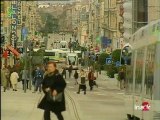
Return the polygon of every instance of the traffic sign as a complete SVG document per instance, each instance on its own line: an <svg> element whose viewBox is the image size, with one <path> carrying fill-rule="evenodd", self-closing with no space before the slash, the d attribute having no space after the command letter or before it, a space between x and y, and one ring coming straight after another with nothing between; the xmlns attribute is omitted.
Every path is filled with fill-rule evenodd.
<svg viewBox="0 0 160 120"><path fill-rule="evenodd" d="M119 67L121 65L120 61L117 61L116 63L116 67Z"/></svg>
<svg viewBox="0 0 160 120"><path fill-rule="evenodd" d="M111 64L112 62L112 58L106 58L106 64Z"/></svg>

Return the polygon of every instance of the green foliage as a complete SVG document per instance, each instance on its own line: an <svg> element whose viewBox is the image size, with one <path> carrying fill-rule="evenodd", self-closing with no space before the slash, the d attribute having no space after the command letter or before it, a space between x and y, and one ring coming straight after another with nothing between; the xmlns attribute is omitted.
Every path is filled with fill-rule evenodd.
<svg viewBox="0 0 160 120"><path fill-rule="evenodd" d="M88 66L91 67L89 66L94 66L94 62L96 62L90 59L88 59Z"/></svg>
<svg viewBox="0 0 160 120"><path fill-rule="evenodd" d="M115 64L111 64L109 65L105 65L105 70L107 71L107 75L111 78L114 78L114 74L115 74L117 70L116 71L117 68L113 65Z"/></svg>
<svg viewBox="0 0 160 120"><path fill-rule="evenodd" d="M101 71L101 66L102 65L98 64L98 62L94 62L94 69L97 71Z"/></svg>
<svg viewBox="0 0 160 120"><path fill-rule="evenodd" d="M40 26L39 25L40 29L40 32L44 33L43 34L43 36L47 36L48 33L58 32L59 30L59 26L58 22L59 20L53 16L53 15L49 13L45 13L41 11L39 14L40 14L42 23L45 23L43 24Z"/></svg>
<svg viewBox="0 0 160 120"><path fill-rule="evenodd" d="M98 60L98 64L103 65L105 65L106 61L106 58L109 57L109 54L105 53L101 53L103 54L100 54Z"/></svg>
<svg viewBox="0 0 160 120"><path fill-rule="evenodd" d="M33 65L42 64L43 63L44 51L43 49L39 49L37 52L33 52L32 55L32 63Z"/></svg>
<svg viewBox="0 0 160 120"><path fill-rule="evenodd" d="M113 51L112 54L112 59L114 63L118 61L120 61L121 51L121 49L117 49Z"/></svg>

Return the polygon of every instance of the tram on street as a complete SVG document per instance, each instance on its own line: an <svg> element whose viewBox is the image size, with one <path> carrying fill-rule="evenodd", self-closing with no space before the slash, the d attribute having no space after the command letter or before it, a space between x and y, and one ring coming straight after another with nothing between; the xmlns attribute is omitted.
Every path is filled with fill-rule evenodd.
<svg viewBox="0 0 160 120"><path fill-rule="evenodd" d="M55 62L65 62L66 54L63 50L57 49L52 49L50 50L45 50L44 58L49 58L49 60L53 60Z"/></svg>
<svg viewBox="0 0 160 120"><path fill-rule="evenodd" d="M130 44L132 45L132 54L131 65L128 65L126 69L126 77L125 98L125 104L126 112L128 120L160 120L160 19L156 21L154 21L138 30L137 32L132 35Z"/></svg>

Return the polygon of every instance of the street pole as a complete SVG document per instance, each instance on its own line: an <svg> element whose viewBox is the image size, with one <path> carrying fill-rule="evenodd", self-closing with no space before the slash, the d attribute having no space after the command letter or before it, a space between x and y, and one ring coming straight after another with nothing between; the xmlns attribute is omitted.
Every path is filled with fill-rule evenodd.
<svg viewBox="0 0 160 120"><path fill-rule="evenodd" d="M28 39L24 40L24 49L25 63L24 68L25 74L24 87L24 93L26 93L26 87L27 75L26 76L27 72L26 73L27 69L27 40Z"/></svg>
<svg viewBox="0 0 160 120"><path fill-rule="evenodd" d="M31 58L31 51L32 47L31 43L32 44L30 40L30 45L29 48L30 46L29 55L29 59L30 59L29 64L30 68L29 71L29 90L31 90L32 84L31 86L32 76L32 71Z"/></svg>

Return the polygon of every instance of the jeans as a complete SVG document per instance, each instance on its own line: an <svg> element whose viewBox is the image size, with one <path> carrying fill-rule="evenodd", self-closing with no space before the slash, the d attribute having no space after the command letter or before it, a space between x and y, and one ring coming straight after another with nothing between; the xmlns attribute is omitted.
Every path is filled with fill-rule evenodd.
<svg viewBox="0 0 160 120"><path fill-rule="evenodd" d="M34 91L37 91L39 87L39 92L43 91L42 90L41 83L40 81L36 81L35 83L35 87Z"/></svg>
<svg viewBox="0 0 160 120"><path fill-rule="evenodd" d="M44 120L51 120L50 113L50 111L49 110L45 110L44 113ZM63 116L62 116L61 112L54 112L58 119L59 120L64 120Z"/></svg>

